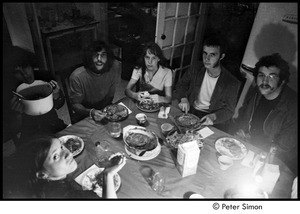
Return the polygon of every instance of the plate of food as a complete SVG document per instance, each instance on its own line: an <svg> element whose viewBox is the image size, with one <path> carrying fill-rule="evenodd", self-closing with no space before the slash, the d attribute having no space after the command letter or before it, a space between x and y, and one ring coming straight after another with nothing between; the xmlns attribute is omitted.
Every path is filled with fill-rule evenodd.
<svg viewBox="0 0 300 214"><path fill-rule="evenodd" d="M103 174L104 168L103 168L94 167L89 170L86 173L82 178L83 179L79 182L82 186L83 190L92 190L100 197L102 197L103 192L104 178ZM114 183L115 191L116 191L120 188L121 184L121 178L119 174L117 172L114 176Z"/></svg>
<svg viewBox="0 0 300 214"><path fill-rule="evenodd" d="M128 155L135 159L140 160L149 160L154 158L160 153L161 149L161 147L159 143L157 135L153 132L143 128L135 127L134 128L127 130L123 135L123 139L125 143L125 150Z"/></svg>
<svg viewBox="0 0 300 214"><path fill-rule="evenodd" d="M246 146L236 139L235 138L227 137L223 137L218 139L217 139L215 143L215 147L218 152L223 155L225 155L230 157L234 160L239 160L244 158L247 154L247 150Z"/></svg>
<svg viewBox="0 0 300 214"><path fill-rule="evenodd" d="M159 103L154 103L152 99L151 98L147 98L137 102L136 104L137 108L141 110L141 111L148 112L155 112L160 110L161 104Z"/></svg>
<svg viewBox="0 0 300 214"><path fill-rule="evenodd" d="M66 135L59 138L59 139L64 145L73 155L74 157L81 153L84 148L84 142L80 137L73 135Z"/></svg>
<svg viewBox="0 0 300 214"><path fill-rule="evenodd" d="M166 137L166 146L172 149L177 149L179 144L184 144L182 143L189 142L194 140L198 143L200 150L203 146L203 138L199 132L194 130L190 130L185 132L186 133L181 133L177 130L176 129L169 132Z"/></svg>
<svg viewBox="0 0 300 214"><path fill-rule="evenodd" d="M116 122L121 121L127 118L129 113L128 114L128 110L125 106L118 104L112 104L107 106L103 109L104 114L105 112L106 114L106 118L111 121Z"/></svg>
<svg viewBox="0 0 300 214"><path fill-rule="evenodd" d="M200 129L201 127L200 118L195 115L188 113L184 113L182 114L176 115L174 118L176 124L181 127L187 129Z"/></svg>

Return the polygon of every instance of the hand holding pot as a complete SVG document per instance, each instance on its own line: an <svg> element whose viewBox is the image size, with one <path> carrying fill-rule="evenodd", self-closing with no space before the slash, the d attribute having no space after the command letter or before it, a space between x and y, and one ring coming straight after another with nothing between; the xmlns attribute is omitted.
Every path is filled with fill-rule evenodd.
<svg viewBox="0 0 300 214"><path fill-rule="evenodd" d="M53 90L53 98L56 99L60 96L60 92L59 94L60 90L60 88L58 84L55 80L51 80L49 83L51 86Z"/></svg>

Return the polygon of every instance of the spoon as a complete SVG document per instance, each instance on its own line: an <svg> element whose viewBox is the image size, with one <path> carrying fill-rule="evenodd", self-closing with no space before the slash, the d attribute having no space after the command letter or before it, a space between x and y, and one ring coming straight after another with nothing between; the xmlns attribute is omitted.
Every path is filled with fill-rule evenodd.
<svg viewBox="0 0 300 214"><path fill-rule="evenodd" d="M26 99L24 96L14 91L12 91L12 93L21 99Z"/></svg>

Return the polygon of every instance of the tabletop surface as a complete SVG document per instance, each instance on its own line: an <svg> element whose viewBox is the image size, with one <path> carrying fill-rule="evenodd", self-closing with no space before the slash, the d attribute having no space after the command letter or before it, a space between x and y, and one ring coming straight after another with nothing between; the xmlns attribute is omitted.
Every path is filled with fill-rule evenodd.
<svg viewBox="0 0 300 214"><path fill-rule="evenodd" d="M226 190L245 184L253 183L252 173L252 169L246 167L241 164L241 160L234 160L234 165L225 171L220 169L217 158L219 154L215 148L215 142L218 138L227 136L230 137L230 135L213 127L209 127L214 133L203 140L205 144L201 150L196 174L184 177L182 177L176 166L177 154L164 145L161 146L161 151L158 156L153 159L145 161L136 160L128 158L125 166L118 172L121 178L121 186L117 192L118 198L127 198L138 199L149 198L184 199L189 192L197 193L206 198L217 198L222 199ZM105 140L109 142L113 151L116 152L126 153L123 138L117 139L111 137L108 131L109 122L105 123L96 122L89 118L86 118L56 134L59 137L65 135L75 135L82 138L85 144L84 151L74 158L78 162L78 167L73 173L69 175L69 179L74 179L85 170L94 164L98 165L96 151L95 142ZM280 167L280 176L271 195L270 193L268 198L290 198L293 176L289 169L282 164ZM154 192L143 177L140 170L144 166L151 167L154 171L159 172L166 179L165 184L165 190L160 194ZM149 122L146 128L154 132L160 138L165 139L160 128L161 124L168 122L174 124L170 118L164 119L158 118L158 112L149 113L143 112L146 114ZM137 125L135 115L142 112L136 106L134 102L128 98L122 98L119 102L125 104L132 112L125 121L120 121L122 128L128 125ZM171 105L170 116L176 116L182 112L176 107ZM256 152L260 152L253 145L243 142L247 149Z"/></svg>

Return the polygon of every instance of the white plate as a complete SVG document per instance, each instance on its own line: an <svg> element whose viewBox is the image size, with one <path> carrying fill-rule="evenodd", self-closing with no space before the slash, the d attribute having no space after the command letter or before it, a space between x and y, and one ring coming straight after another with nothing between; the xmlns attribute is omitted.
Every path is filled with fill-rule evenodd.
<svg viewBox="0 0 300 214"><path fill-rule="evenodd" d="M102 193L103 189L102 186L97 185L97 188L93 190L93 184L95 184L93 181L94 178L95 180L95 176L100 173L105 169L103 168L94 168L90 170L89 170L82 179L81 182L80 182L83 187L84 190L92 190L100 197L102 197ZM120 188L121 184L121 178L119 174L117 172L114 176L114 180L115 190L116 191ZM92 178L92 182L91 180Z"/></svg>
<svg viewBox="0 0 300 214"><path fill-rule="evenodd" d="M220 154L225 155L230 157L234 160L239 160L244 158L247 154L247 149L244 144L243 144L239 141L233 138L229 137L224 137L217 139L215 143L215 147L216 149ZM239 147L240 147L241 151L240 153L235 155L233 154L232 153L229 148L226 147L226 145L231 145L227 142L229 141L233 143Z"/></svg>
<svg viewBox="0 0 300 214"><path fill-rule="evenodd" d="M128 155L132 158L138 160L145 161L153 159L159 155L161 150L161 145L158 143L156 148L150 151L146 151L144 155L143 153L143 156L139 156L129 151L126 145L125 143L125 150Z"/></svg>
<svg viewBox="0 0 300 214"><path fill-rule="evenodd" d="M66 135L59 138L59 139L63 144L67 142L67 140L73 138L71 139L76 139L80 141L81 143L81 147L77 150L76 150L72 153L74 157L81 153L84 148L84 142L80 137L73 135Z"/></svg>

